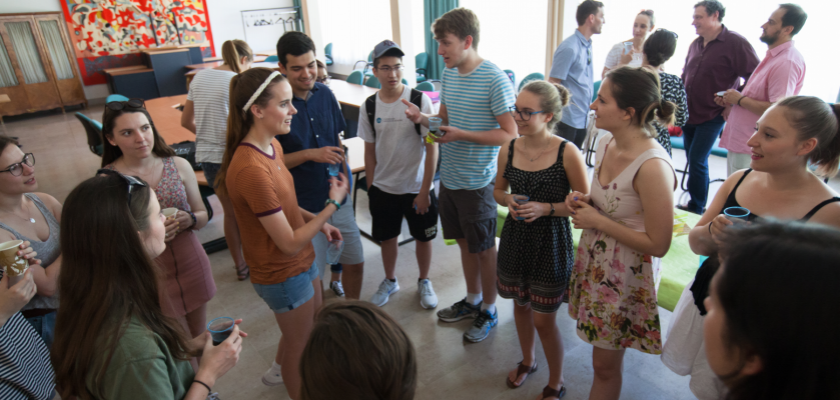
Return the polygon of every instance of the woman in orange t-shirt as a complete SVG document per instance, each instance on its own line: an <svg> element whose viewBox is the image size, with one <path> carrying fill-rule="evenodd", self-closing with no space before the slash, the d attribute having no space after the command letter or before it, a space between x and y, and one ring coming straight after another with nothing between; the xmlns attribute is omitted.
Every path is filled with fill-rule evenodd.
<svg viewBox="0 0 840 400"><path fill-rule="evenodd" d="M218 180L219 189L228 194L233 206L242 237L244 257L251 270L251 281L257 293L273 310L282 335L274 363L262 378L264 384L272 386L285 382L290 398L298 398L300 384L299 361L312 327L315 314L321 304L321 285L311 240L321 231L331 240L341 239L340 231L325 222L338 209L347 192L346 178L343 174L338 178L331 179L330 195L323 210L317 216L298 207L292 176L284 165L282 149L273 137L289 133L291 120L296 111L292 104L292 90L286 79L278 73L266 68L253 68L238 75L231 80L229 117L226 149Z"/></svg>

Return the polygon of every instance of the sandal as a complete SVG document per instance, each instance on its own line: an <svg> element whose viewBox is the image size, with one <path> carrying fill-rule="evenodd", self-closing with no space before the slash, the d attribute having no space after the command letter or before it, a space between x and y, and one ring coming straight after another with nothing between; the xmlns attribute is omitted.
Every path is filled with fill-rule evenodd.
<svg viewBox="0 0 840 400"><path fill-rule="evenodd" d="M522 361L518 363L517 374L517 378L525 373L525 380L523 380L521 384L518 385L508 377L506 379L507 386L513 389L518 388L523 384L529 375L537 371L538 367L536 361L535 361L533 366L522 365Z"/></svg>
<svg viewBox="0 0 840 400"><path fill-rule="evenodd" d="M565 394L566 390L564 385L558 390L554 389L548 386L547 386L543 389L542 396L541 400L552 397L557 397L558 399L562 398Z"/></svg>
<svg viewBox="0 0 840 400"><path fill-rule="evenodd" d="M248 266L246 265L243 269L239 269L235 266L234 265L234 269L236 269L237 277L238 281L243 281L248 279L250 275L250 271Z"/></svg>

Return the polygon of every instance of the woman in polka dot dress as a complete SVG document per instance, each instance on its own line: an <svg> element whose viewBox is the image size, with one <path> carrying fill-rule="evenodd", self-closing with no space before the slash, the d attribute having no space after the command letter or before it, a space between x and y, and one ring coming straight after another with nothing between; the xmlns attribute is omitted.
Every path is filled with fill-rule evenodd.
<svg viewBox="0 0 840 400"><path fill-rule="evenodd" d="M549 366L549 381L540 398L547 400L559 398L565 393L562 380L563 349L561 336L555 321L556 315L567 289L573 262L573 243L569 221L569 211L562 202L571 189L585 193L589 191L583 158L576 147L551 133L570 97L568 90L561 86L535 80L524 87L511 111L516 121L521 138L512 140L508 146L503 146L499 154L499 167L494 194L496 201L510 210L502 231L497 270L499 295L514 300L515 320L524 359L510 373L507 379L508 386L516 388L522 385L529 374L537 370L535 355L535 331L539 334ZM528 195L530 200L522 204L517 204L513 195Z"/></svg>

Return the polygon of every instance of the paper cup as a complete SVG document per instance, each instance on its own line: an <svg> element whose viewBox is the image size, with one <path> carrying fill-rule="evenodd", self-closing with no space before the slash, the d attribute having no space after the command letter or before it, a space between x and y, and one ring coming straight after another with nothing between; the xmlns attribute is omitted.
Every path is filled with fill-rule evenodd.
<svg viewBox="0 0 840 400"><path fill-rule="evenodd" d="M724 96L726 92L725 91L721 91L716 93L716 96L721 97L723 97Z"/></svg>
<svg viewBox="0 0 840 400"><path fill-rule="evenodd" d="M166 219L169 219L174 218L174 217L178 210L177 208L166 208L162 210L162 212Z"/></svg>
<svg viewBox="0 0 840 400"><path fill-rule="evenodd" d="M10 279L20 277L24 274L29 267L28 260L17 255L20 246L23 242L22 239L0 243L0 266L3 268L4 274L8 275Z"/></svg>

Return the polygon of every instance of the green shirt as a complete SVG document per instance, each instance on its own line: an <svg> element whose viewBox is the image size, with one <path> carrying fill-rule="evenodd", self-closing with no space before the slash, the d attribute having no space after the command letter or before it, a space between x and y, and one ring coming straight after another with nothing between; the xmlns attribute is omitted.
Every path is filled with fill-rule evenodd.
<svg viewBox="0 0 840 400"><path fill-rule="evenodd" d="M97 398L110 400L183 399L194 379L194 371L189 361L175 359L161 338L135 318L132 318L115 348L111 361L100 386L94 385L93 379L96 368L90 372L87 379L87 387Z"/></svg>

